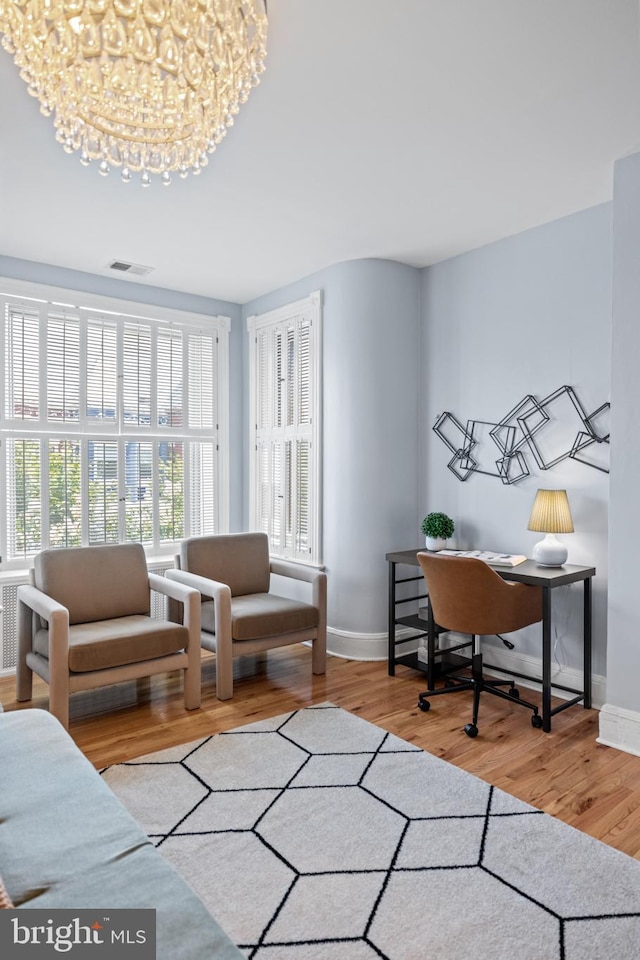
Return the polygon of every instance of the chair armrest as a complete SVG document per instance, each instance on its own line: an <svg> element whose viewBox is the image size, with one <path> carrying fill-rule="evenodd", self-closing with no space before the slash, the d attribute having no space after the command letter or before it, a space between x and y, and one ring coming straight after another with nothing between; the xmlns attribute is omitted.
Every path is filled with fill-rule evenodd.
<svg viewBox="0 0 640 960"><path fill-rule="evenodd" d="M179 601L186 602L191 594L198 594L197 590L178 582L169 582L167 578L150 572L149 575L149 583L151 588L157 592Z"/></svg>
<svg viewBox="0 0 640 960"><path fill-rule="evenodd" d="M170 569L165 572L165 577L178 583L193 587L203 599L211 597L214 601L214 631L216 638L216 650L219 659L222 649L229 650L232 642L231 633L231 588L226 584L203 577L190 572L176 569ZM200 607L198 603L198 615L200 616Z"/></svg>
<svg viewBox="0 0 640 960"><path fill-rule="evenodd" d="M22 660L32 650L33 630L33 619L27 610L31 610L47 622L49 629L49 659L52 676L68 670L69 626L69 610L60 603L47 595L31 584L22 584L17 588L18 612L18 635L19 655Z"/></svg>
<svg viewBox="0 0 640 960"><path fill-rule="evenodd" d="M201 627L200 594L198 590L185 585L179 582L171 582L165 577L149 572L149 583L151 588L157 592L183 604L183 626L187 628L189 633L189 643L199 644Z"/></svg>
<svg viewBox="0 0 640 960"><path fill-rule="evenodd" d="M319 578L327 578L323 568L317 567L312 567L290 561L271 559L270 564L270 570L271 574L290 578L312 583Z"/></svg>
<svg viewBox="0 0 640 960"><path fill-rule="evenodd" d="M312 605L316 607L320 614L320 629L326 629L327 589L327 575L323 568L306 566L295 562L271 559L270 564L270 572L275 575L286 577L311 583L312 587Z"/></svg>
<svg viewBox="0 0 640 960"><path fill-rule="evenodd" d="M68 612L67 608L32 585L24 584L18 586L17 593L18 600L23 603L49 623L56 614L62 618L66 616L68 623Z"/></svg>
<svg viewBox="0 0 640 960"><path fill-rule="evenodd" d="M207 597L211 597L215 600L231 594L229 586L223 583L206 578L184 570L168 569L163 576L168 579L195 589L203 596Z"/></svg>

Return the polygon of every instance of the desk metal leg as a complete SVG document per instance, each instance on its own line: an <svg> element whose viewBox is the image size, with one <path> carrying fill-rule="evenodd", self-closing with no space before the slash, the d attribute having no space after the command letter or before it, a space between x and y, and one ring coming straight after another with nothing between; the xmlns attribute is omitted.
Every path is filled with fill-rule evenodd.
<svg viewBox="0 0 640 960"><path fill-rule="evenodd" d="M543 614L542 623L543 627L542 660L542 715L544 732L550 732L551 728L551 587L542 587Z"/></svg>
<svg viewBox="0 0 640 960"><path fill-rule="evenodd" d="M396 563L390 560L388 565L389 569L388 622L388 676L395 676L395 601L396 579Z"/></svg>
<svg viewBox="0 0 640 960"><path fill-rule="evenodd" d="M583 646L584 662L583 688L584 692L584 709L591 709L592 680L592 621L591 598L591 578L587 577L583 582L584 592Z"/></svg>

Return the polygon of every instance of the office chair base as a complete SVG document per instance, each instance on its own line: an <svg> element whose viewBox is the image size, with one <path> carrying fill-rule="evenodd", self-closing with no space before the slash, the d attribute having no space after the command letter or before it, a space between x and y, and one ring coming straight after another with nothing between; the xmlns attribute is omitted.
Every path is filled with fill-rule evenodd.
<svg viewBox="0 0 640 960"><path fill-rule="evenodd" d="M443 686L437 689L430 689L419 694L417 706L422 712L428 712L432 706L427 698L435 696L466 690L471 690L474 695L472 722L465 725L464 732L471 738L477 737L478 733L477 722L480 698L480 694L484 691L507 701L527 708L532 710L531 723L534 728L541 728L543 723L542 719L538 712L538 707L530 702L521 698L519 689L515 687L513 680L485 678L482 672L482 654L474 654L472 658L472 673L470 677L451 675L445 678ZM499 688L508 687L506 691Z"/></svg>

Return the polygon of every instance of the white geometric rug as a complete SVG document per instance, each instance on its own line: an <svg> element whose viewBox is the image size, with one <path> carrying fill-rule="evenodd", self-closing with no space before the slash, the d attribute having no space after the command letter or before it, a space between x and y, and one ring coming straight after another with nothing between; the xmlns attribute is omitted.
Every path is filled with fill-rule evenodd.
<svg viewBox="0 0 640 960"><path fill-rule="evenodd" d="M601 960L637 960L640 956L640 863L371 724L330 704L321 704L151 755L102 771L106 781L243 952L254 960Z"/></svg>

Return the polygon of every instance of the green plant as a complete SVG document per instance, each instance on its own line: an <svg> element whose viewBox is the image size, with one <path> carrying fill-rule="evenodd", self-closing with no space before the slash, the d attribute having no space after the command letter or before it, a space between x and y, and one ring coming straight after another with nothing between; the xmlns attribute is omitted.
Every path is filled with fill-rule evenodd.
<svg viewBox="0 0 640 960"><path fill-rule="evenodd" d="M422 531L425 536L437 539L449 539L452 535L455 528L454 521L444 513L440 512L434 512L427 515L422 522Z"/></svg>

